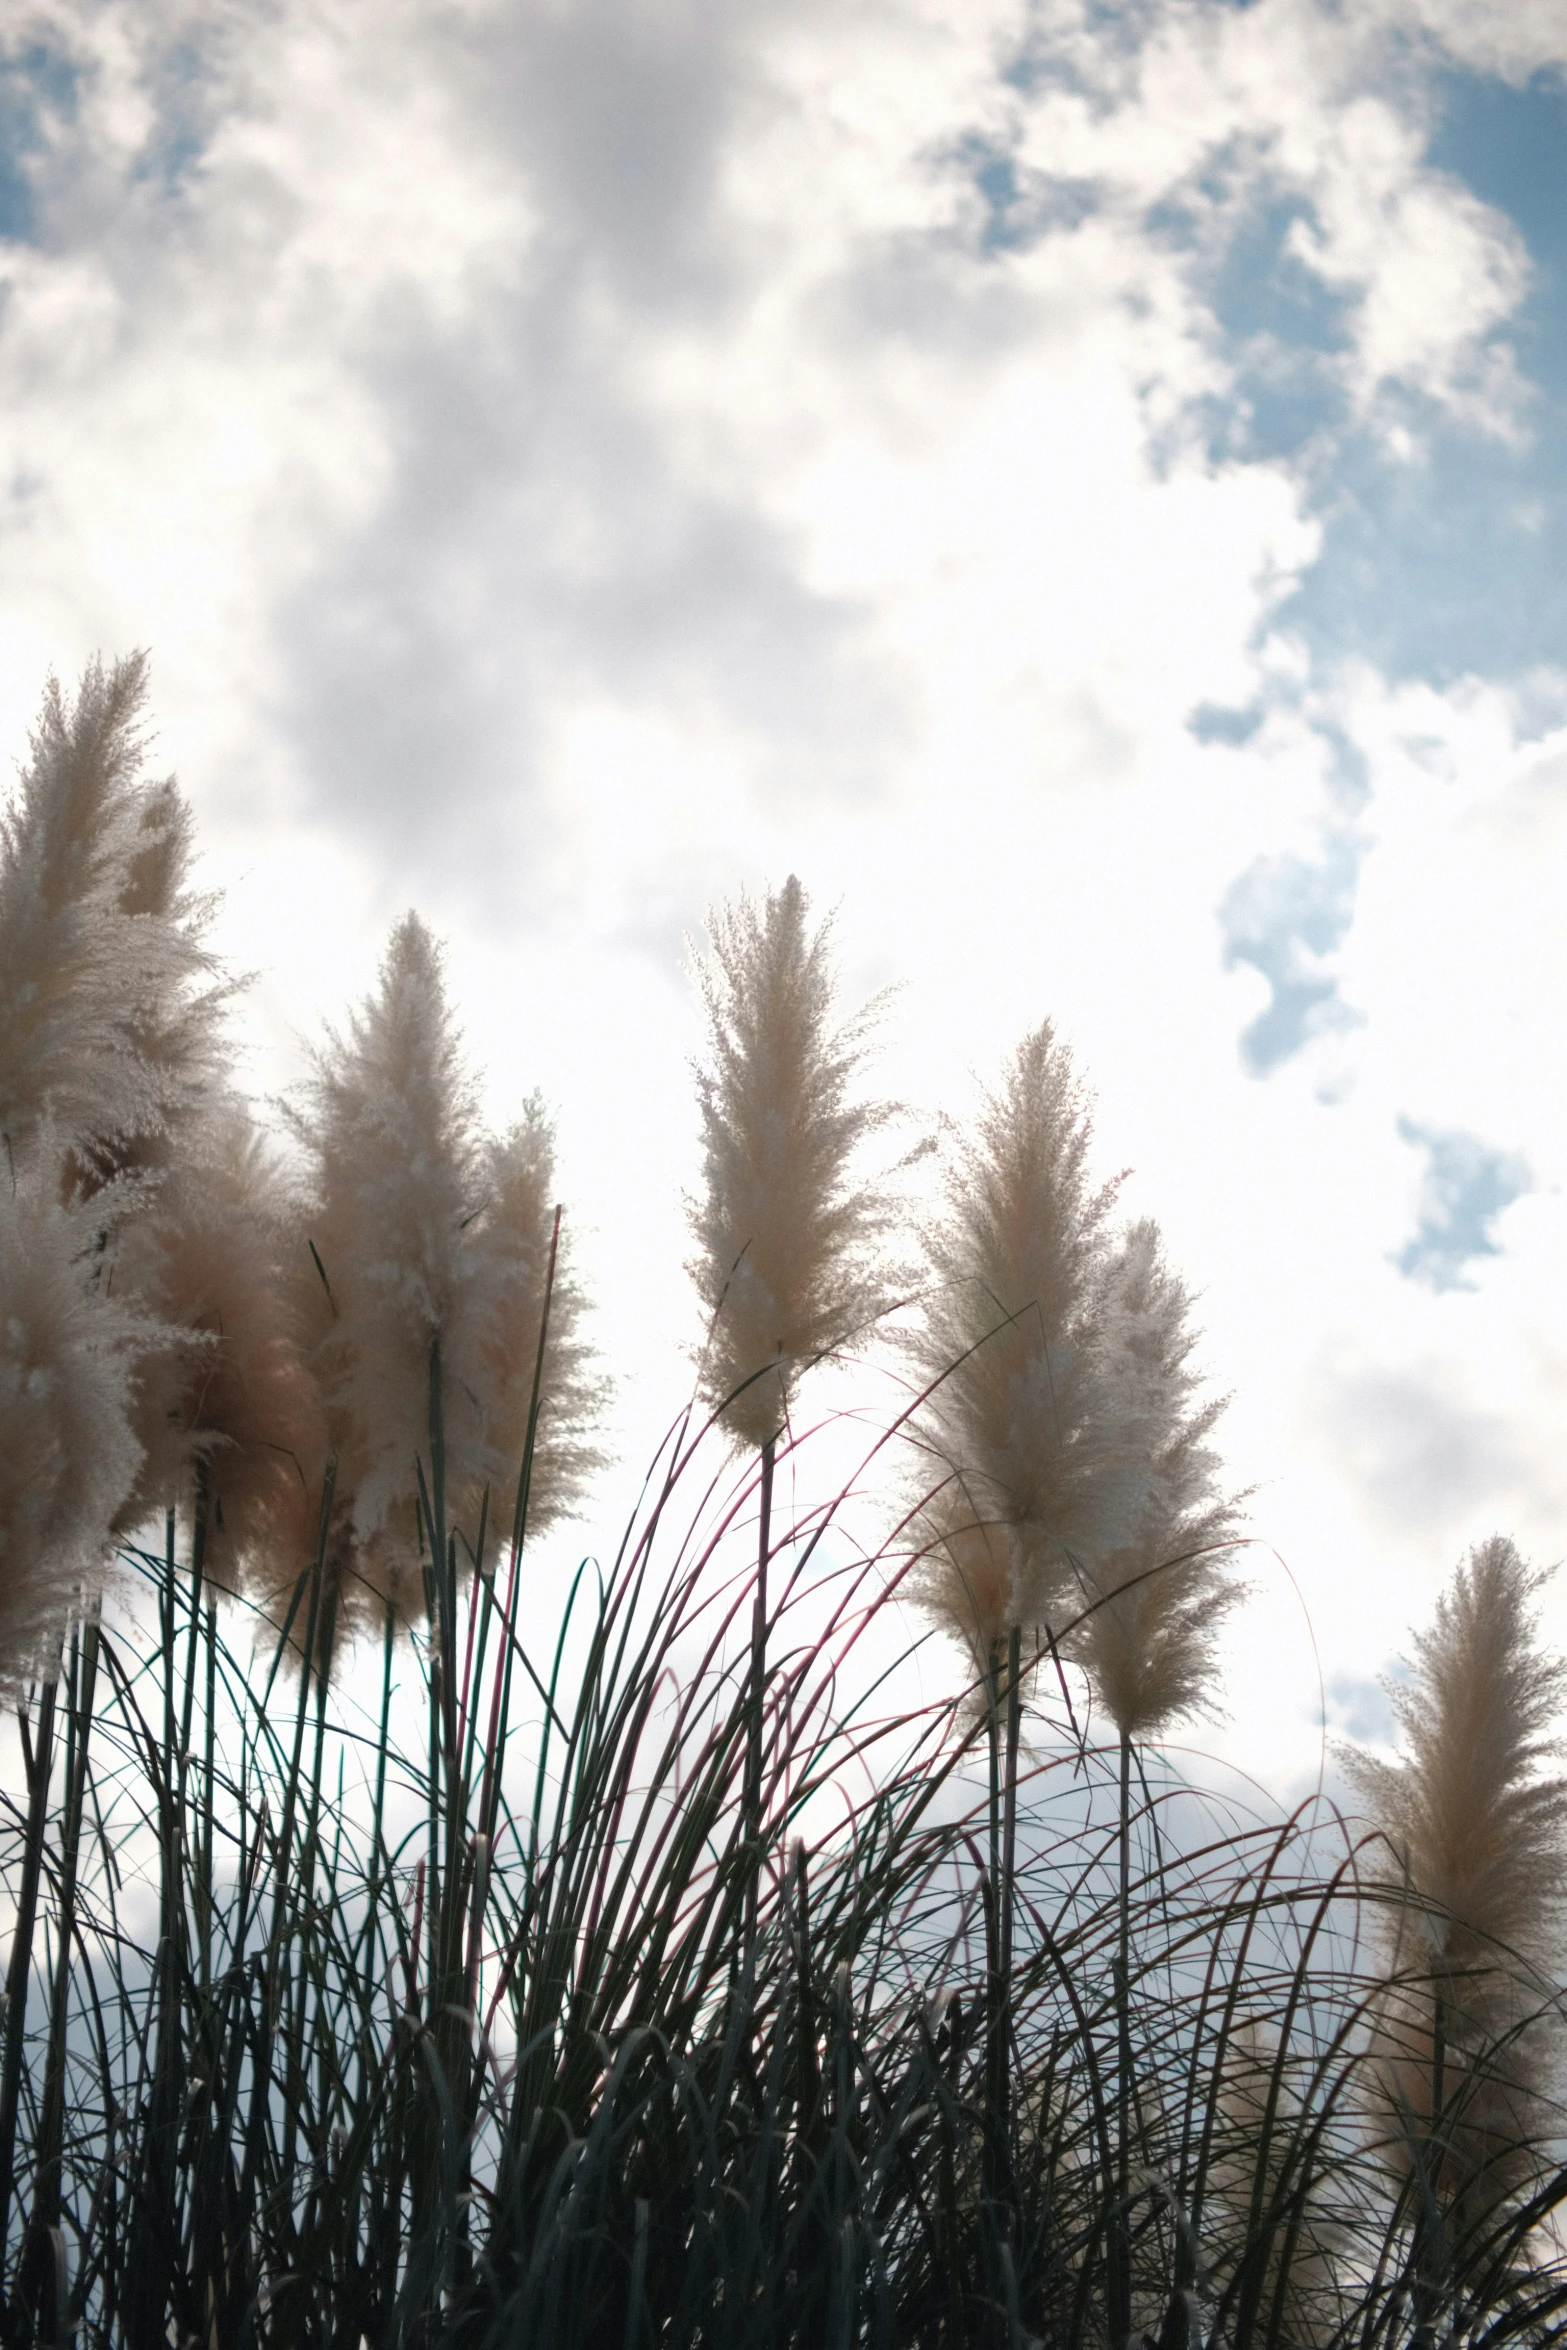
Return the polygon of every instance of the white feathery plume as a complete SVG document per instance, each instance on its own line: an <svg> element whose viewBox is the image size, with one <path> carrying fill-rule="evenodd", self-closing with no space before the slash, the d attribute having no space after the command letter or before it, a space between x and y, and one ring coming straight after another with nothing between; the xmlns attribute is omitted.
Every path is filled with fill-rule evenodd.
<svg viewBox="0 0 1567 2350"><path fill-rule="evenodd" d="M51 1162L14 1181L0 1181L0 1688L13 1695L33 1670L49 1670L49 1652L70 1615L103 1586L112 1522L134 1482L141 1454L129 1418L128 1359L139 1335L132 1317L107 1294L97 1220L79 1204L61 1205Z"/></svg>
<svg viewBox="0 0 1567 2350"><path fill-rule="evenodd" d="M209 907L183 890L189 826L172 784L148 792L140 784L146 656L136 654L105 671L99 662L88 667L73 705L51 679L16 801L0 822L0 1129L16 1166L46 1122L64 1166L93 1184L128 1161L134 1140L163 1134L210 1074L213 1012L225 994L199 941Z"/></svg>
<svg viewBox="0 0 1567 2350"><path fill-rule="evenodd" d="M150 1205L125 1221L119 1233L114 1267L117 1287L135 1300L152 1327L136 1373L132 1420L146 1459L118 1522L128 1530L168 1507L191 1514L200 1488L207 1578L227 1588L289 1593L314 1553L325 1458L325 1427L318 1393L303 1360L297 1316L283 1270L300 1246L300 1217L278 1169L242 1105L229 1098L191 1129L181 1158L162 1176Z"/></svg>
<svg viewBox="0 0 1567 2350"><path fill-rule="evenodd" d="M404 1619L422 1611L417 1461L430 1461L432 1351L454 1325L473 1269L462 1235L481 1193L475 1099L446 999L440 950L417 916L409 912L392 932L376 990L350 1018L345 1036L330 1032L291 1122L308 1156L310 1190L306 1227L315 1262L302 1253L296 1272L309 1361L326 1406L329 1450L336 1462L339 1528L332 1563L343 1617L373 1619L388 1600Z"/></svg>
<svg viewBox="0 0 1567 2350"><path fill-rule="evenodd" d="M539 1386L540 1409L529 1476L528 1526L541 1530L571 1512L603 1456L591 1438L605 1403L606 1387L581 1329L586 1304L563 1229L556 1240L554 1134L541 1100L534 1095L508 1134L484 1142L479 1171L480 1210L464 1236L472 1267L447 1352L454 1399L449 1415L448 1442L456 1476L454 1508L466 1525L476 1524L484 1485L509 1507L526 1446L548 1284L548 1320Z"/></svg>
<svg viewBox="0 0 1567 2350"><path fill-rule="evenodd" d="M1064 1585L1070 1557L1101 1548L1115 1532L1120 1463L1104 1420L1099 1354L1108 1218L1118 1185L1093 1186L1086 1167L1092 1117L1068 1050L1047 1021L1018 1045L996 1090L984 1098L972 1136L952 1136L946 1169L944 1210L922 1235L931 1281L921 1326L910 1342L914 1363L932 1388L917 1431L953 1489L927 1530L948 1554L953 1527L987 1529L985 1576L990 1587L999 1541L1009 1557L1008 1625L1059 1622L1077 1610ZM976 1617L962 1573L946 1574L935 1551L923 1587L924 1602L971 1648Z"/></svg>
<svg viewBox="0 0 1567 2350"><path fill-rule="evenodd" d="M1010 1530L1004 1524L979 1518L961 1484L949 1483L919 1515L923 1547L906 1586L908 1596L954 1637L967 1654L974 1668L976 1689L1016 1621L1012 1550Z"/></svg>
<svg viewBox="0 0 1567 2350"><path fill-rule="evenodd" d="M125 1043L142 1070L150 1112L140 1128L122 1138L110 1155L114 1169L158 1171L176 1160L193 1131L214 1113L227 1133L235 1113L226 1088L232 1053L221 1022L240 984L227 976L201 943L219 902L217 892L197 893L189 885L194 853L194 818L172 777L145 788L119 897L119 912L131 920L141 963L139 993L127 1001L123 1022Z"/></svg>
<svg viewBox="0 0 1567 2350"><path fill-rule="evenodd" d="M699 975L709 1024L709 1058L696 1072L705 1148L703 1191L687 1208L698 1250L688 1266L709 1319L709 1336L699 1359L701 1392L737 1442L761 1446L778 1437L800 1372L853 1340L886 1304L885 1285L876 1254L888 1217L878 1190L850 1176L855 1151L890 1116L887 1108L852 1099L876 1005L835 1026L830 921L809 932L807 895L793 875L758 905L744 896L710 916L711 957Z"/></svg>
<svg viewBox="0 0 1567 2350"><path fill-rule="evenodd" d="M336 1517L328 1555L342 1621L378 1622L387 1603L404 1623L421 1615L425 1596L418 1467L432 1475L432 1374L443 1436L447 1524L474 1541L486 1488L492 1529L507 1531L527 1434L553 1231L553 1136L536 1099L504 1139L485 1139L445 990L442 951L412 912L394 928L375 992L316 1056L314 1073L292 1122L308 1158L305 1224L316 1263L301 1254L296 1276L307 1363L324 1401L327 1453L336 1465ZM564 1247L557 1253L529 1507L529 1525L547 1524L573 1504L598 1456L589 1440L603 1400L580 1329L583 1300Z"/></svg>
<svg viewBox="0 0 1567 2350"><path fill-rule="evenodd" d="M1543 2013L1556 1973L1567 1880L1567 1780L1541 1772L1563 1752L1558 1726L1567 1684L1567 1664L1540 1645L1534 1601L1547 1576L1529 1570L1510 1541L1498 1536L1473 1547L1439 1600L1431 1627L1415 1636L1412 1678L1388 1687L1406 1755L1398 1764L1351 1752L1344 1763L1393 1850L1381 1919L1390 1990L1384 1998L1377 2036L1380 2075L1390 2104L1389 2148L1396 2167L1407 2168L1424 2140L1423 2166L1445 2206L1470 2213L1487 2211L1517 2191L1535 2171L1544 2141L1562 2134L1558 2032Z"/></svg>
<svg viewBox="0 0 1567 2350"><path fill-rule="evenodd" d="M1228 1572L1228 1550L1238 1537L1240 1500L1221 1493L1219 1457L1207 1441L1226 1399L1199 1400L1199 1379L1189 1363L1197 1339L1189 1324L1190 1294L1165 1262L1158 1226L1145 1218L1130 1227L1106 1273L1097 1350L1102 1410L1131 1469L1121 1484L1128 1515L1119 1541L1075 1558L1082 1616L1067 1644L1123 1738L1144 1739L1183 1715L1212 1710L1218 1631L1244 1593Z"/></svg>

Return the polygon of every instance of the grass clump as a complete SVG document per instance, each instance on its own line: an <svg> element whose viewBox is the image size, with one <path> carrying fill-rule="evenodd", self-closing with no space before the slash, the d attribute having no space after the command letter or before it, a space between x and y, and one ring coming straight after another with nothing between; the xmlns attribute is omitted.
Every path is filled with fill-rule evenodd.
<svg viewBox="0 0 1567 2350"><path fill-rule="evenodd" d="M1399 1706L1407 1759L1360 1769L1371 1819L1251 1817L1182 1783L1156 1744L1169 1722L1212 1703L1237 1521L1192 1363L1190 1300L1147 1223L1121 1231L1089 1174L1087 1098L1051 1029L1027 1039L967 1135L953 1129L904 1363L917 1373L843 1484L812 1490L842 1432L801 1422L799 1386L822 1356L864 1346L894 1219L854 1157L885 1121L855 1100L863 1027L833 1025L831 975L798 886L715 919L697 1280L712 1324L697 1402L674 1425L612 1560L579 1567L545 1631L540 1536L583 1489L600 1403L537 1104L503 1137L481 1133L434 943L413 916L394 931L377 990L317 1058L281 1158L228 1087L221 973L190 960L189 835L135 765L136 666L57 697L0 856L0 930L69 833L54 896L170 932L127 961L124 934L64 919L52 1018L165 1074L96 1111L39 1027L5 1083L16 1180L0 1233L7 1339L0 1618L18 1761L0 1838L10 1936L0 2041L0 2337L19 2344L754 2350L1231 2344L1242 2350L1553 2340L1567 2299L1555 2022L1564 1788L1546 1776L1562 1680L1529 1615L1536 1582L1502 1540L1461 1567ZM956 1636L953 1686L922 1697L918 1654L934 1625ZM0 977L42 935L32 914L0 947Z"/></svg>

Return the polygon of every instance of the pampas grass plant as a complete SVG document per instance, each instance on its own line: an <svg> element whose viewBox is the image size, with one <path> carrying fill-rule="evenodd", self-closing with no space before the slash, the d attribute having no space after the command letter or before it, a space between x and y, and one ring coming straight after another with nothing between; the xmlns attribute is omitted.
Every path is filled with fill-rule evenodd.
<svg viewBox="0 0 1567 2350"><path fill-rule="evenodd" d="M1100 1349L1104 1375L1113 1381L1112 1413L1128 1453L1135 1452L1142 1473L1128 1479L1134 1499L1116 1538L1073 1557L1080 1617L1067 1644L1124 1745L1148 1739L1179 1719L1212 1710L1216 1698L1217 1641L1223 1623L1242 1595L1229 1570L1240 1523L1240 1504L1221 1490L1222 1463L1208 1440L1223 1409L1223 1398L1203 1398L1190 1359L1197 1339L1190 1327L1190 1294L1168 1267L1157 1227L1145 1218L1128 1230L1107 1272Z"/></svg>
<svg viewBox="0 0 1567 2350"><path fill-rule="evenodd" d="M949 1153L944 1214L925 1235L934 1287L912 1350L928 1385L915 1425L946 1476L922 1511L927 1540L916 1588L927 1609L968 1648L986 1691L991 1750L994 2098L1005 2108L1020 1714L1024 1676L1059 1633L1116 1726L1119 1748L1116 2158L1110 2227L1112 2341L1125 2342L1131 2322L1128 2236L1133 2094L1130 2004L1130 1857L1134 1742L1211 1701L1216 1630L1237 1595L1223 1569L1236 1511L1218 1492L1219 1461L1206 1441L1222 1406L1197 1401L1186 1290L1165 1265L1156 1226L1143 1220L1113 1245L1108 1223L1117 1187L1089 1177L1090 1109L1067 1052L1048 1023L1023 1041L975 1126Z"/></svg>
<svg viewBox="0 0 1567 2350"><path fill-rule="evenodd" d="M600 1398L537 1103L502 1137L482 1132L434 941L413 916L395 929L376 990L318 1055L280 1158L228 1089L218 971L200 960L183 804L136 778L140 670L119 668L49 701L0 864L0 979L44 1006L0 1041L14 1169L0 1188L0 1658L19 1712L0 1843L9 1943L0 2031L0 2341L122 2350L503 2350L1100 2350L1147 2338L1164 2350L1416 2350L1557 2340L1567 2299L1551 2052L1564 1798L1549 1763L1562 1682L1532 1623L1538 1583L1502 1541L1470 1555L1398 1700L1407 1756L1361 1774L1378 1826L1366 1833L1320 1806L1258 1820L1182 1783L1152 1742L1216 1696L1213 1628L1236 1595L1219 1562L1236 1525L1192 1363L1189 1298L1149 1224L1113 1231L1114 1190L1090 1179L1087 1097L1048 1026L1027 1039L966 1138L953 1131L911 1409L868 1431L857 1476L816 1504L766 1480L761 1544L791 1566L760 1610L745 1517L775 1446L815 1443L791 1415L798 1382L873 1312L888 1211L854 1166L881 1119L857 1097L864 1026L835 1026L829 960L798 885L715 920L696 1274L710 1324L703 1429L678 1419L618 1544L566 1577L534 1538L582 1498ZM838 1530L898 1432L915 1431L922 1482L880 1552ZM955 1687L917 1697L921 1625L957 1636ZM1023 1744L1022 1685L1054 1642L1059 1709L1037 1700ZM1083 1675L1116 1729L1116 1769L1074 1712ZM1138 1842L1128 1836L1132 1748L1146 1789Z"/></svg>

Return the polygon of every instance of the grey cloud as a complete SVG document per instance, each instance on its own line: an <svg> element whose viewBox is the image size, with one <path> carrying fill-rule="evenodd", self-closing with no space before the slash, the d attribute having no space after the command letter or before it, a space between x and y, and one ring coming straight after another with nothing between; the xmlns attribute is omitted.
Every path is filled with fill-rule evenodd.
<svg viewBox="0 0 1567 2350"><path fill-rule="evenodd" d="M1402 1140L1427 1152L1427 1166L1415 1233L1391 1261L1406 1276L1440 1292L1474 1287L1463 1277L1465 1268L1478 1258L1501 1254L1493 1228L1499 1214L1530 1187L1530 1171L1522 1157L1490 1148L1471 1132L1431 1129L1401 1116L1397 1127Z"/></svg>
<svg viewBox="0 0 1567 2350"><path fill-rule="evenodd" d="M789 545L747 506L692 487L627 383L603 374L573 336L570 307L545 292L489 319L484 348L412 349L381 373L379 390L400 446L395 486L372 523L338 551L281 618L291 696L284 714L321 804L336 818L379 835L380 850L469 869L478 893L515 903L516 864L493 870L498 818L516 846L538 847L538 734L563 691L586 686L627 706L704 704L765 743L773 789L790 794L871 790L897 728L890 696L858 649L859 611L800 584ZM492 861L486 887L474 852Z"/></svg>
<svg viewBox="0 0 1567 2350"><path fill-rule="evenodd" d="M757 9L674 5L627 12L588 0L568 10L522 6L479 28L432 16L381 70L438 85L458 139L533 203L540 224L510 268L501 254L481 303L438 317L402 284L349 342L329 314L331 279L320 279L320 320L292 310L288 332L319 336L368 396L391 456L387 489L367 523L324 540L314 567L271 616L281 681L271 712L322 812L373 843L399 890L439 866L482 905L514 907L541 850L540 741L564 699L581 690L626 707L698 705L748 737L761 788L785 797L873 792L908 720L865 642L861 608L803 582L796 547L761 512L753 483L715 488L672 436L641 375L649 328L694 317L699 332L754 288L761 265L719 200L716 174L752 90ZM153 101L154 127L118 180L87 151L51 180L55 231L108 257L143 337L182 323L194 287L215 311L262 314L278 300L273 274L309 221L309 190L253 167L238 192L195 169L214 122L272 102L247 84L247 44L221 41L201 8L141 25L136 84Z"/></svg>
<svg viewBox="0 0 1567 2350"><path fill-rule="evenodd" d="M1505 1422L1452 1392L1443 1377L1410 1371L1370 1370L1322 1376L1313 1414L1340 1473L1359 1491L1374 1518L1402 1536L1423 1537L1438 1545L1460 1536L1479 1510L1528 1483L1528 1467L1517 1454Z"/></svg>
<svg viewBox="0 0 1567 2350"><path fill-rule="evenodd" d="M1321 858L1314 862L1291 852L1257 859L1233 884L1219 909L1226 967L1251 966L1270 983L1271 1001L1241 1036L1241 1052L1252 1073L1262 1075L1283 1062L1325 1029L1344 1026L1355 1017L1340 1000L1337 978L1325 966L1325 958L1342 942L1351 920L1362 845L1343 831L1330 839Z"/></svg>
<svg viewBox="0 0 1567 2350"><path fill-rule="evenodd" d="M476 119L521 162L545 209L547 238L611 281L618 299L634 308L714 304L739 295L742 275L713 198L717 164L750 81L747 41L762 10L742 4L720 10L678 5L640 11L584 0L567 10L513 9L451 61L466 83Z"/></svg>

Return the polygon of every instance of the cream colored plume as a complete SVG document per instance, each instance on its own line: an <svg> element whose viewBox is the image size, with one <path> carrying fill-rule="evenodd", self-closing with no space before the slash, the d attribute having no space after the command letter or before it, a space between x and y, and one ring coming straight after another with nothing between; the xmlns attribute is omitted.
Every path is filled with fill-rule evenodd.
<svg viewBox="0 0 1567 2350"><path fill-rule="evenodd" d="M407 1618L423 1610L417 1462L431 1462L431 1357L462 1311L472 1269L463 1227L479 1206L479 1148L475 1102L446 998L440 949L412 912L394 928L375 991L320 1051L293 1123L309 1162L305 1225L293 1270L309 1365L325 1400L329 1452L336 1463L339 1525L333 1539L339 1606L346 1621L375 1620L387 1600Z"/></svg>
<svg viewBox="0 0 1567 2350"><path fill-rule="evenodd" d="M1068 1052L1047 1021L1017 1048L997 1089L985 1097L972 1134L949 1139L943 1211L923 1233L928 1275L924 1316L910 1351L931 1392L915 1423L925 1455L921 1474L952 1489L935 1507L926 1532L944 1548L954 1525L984 1527L987 1559L1005 1544L1010 1588L1005 1621L1032 1626L1063 1622L1078 1609L1067 1583L1070 1557L1105 1548L1124 1519L1124 1465L1118 1430L1105 1415L1101 1354L1108 1218L1117 1186L1092 1184L1086 1167L1092 1119ZM925 1601L965 1645L972 1645L975 1616L962 1573L925 1578Z"/></svg>
<svg viewBox="0 0 1567 2350"><path fill-rule="evenodd" d="M418 1475L432 1478L432 1370L444 1444L446 1520L474 1542L486 1487L491 1540L508 1533L526 1433L553 1219L551 1134L537 1103L503 1141L485 1140L445 991L441 950L412 913L394 929L375 992L321 1052L293 1123L307 1158L307 1197L294 1277L307 1363L325 1403L327 1451L336 1464L337 1512L330 1561L339 1608L348 1625L379 1621L387 1602L404 1622L423 1614L424 1573ZM566 1256L557 1268L530 1523L548 1522L573 1500L596 1457L586 1437L600 1394L579 1335L582 1302Z"/></svg>
<svg viewBox="0 0 1567 2350"><path fill-rule="evenodd" d="M829 925L807 929L808 898L794 875L758 905L744 897L710 917L711 956L700 977L709 1026L709 1058L696 1070L705 1152L702 1192L688 1207L698 1251L688 1265L710 1323L699 1366L702 1394L738 1442L762 1445L781 1431L800 1372L854 1340L886 1303L877 1250L887 1219L880 1193L851 1174L855 1151L889 1114L853 1097L874 1009L836 1026Z"/></svg>
<svg viewBox="0 0 1567 2350"><path fill-rule="evenodd" d="M1099 1406L1128 1465L1118 1482L1126 1515L1121 1539L1105 1547L1086 1546L1074 1560L1081 1617L1067 1644L1123 1738L1145 1739L1180 1717L1212 1710L1218 1631L1243 1592L1230 1573L1230 1560L1240 1524L1240 1503L1220 1491L1220 1459L1207 1440L1223 1408L1223 1398L1202 1400L1190 1360L1196 1338L1189 1325L1190 1296L1165 1263L1157 1225L1145 1219L1129 1229L1105 1276L1097 1349Z"/></svg>
<svg viewBox="0 0 1567 2350"><path fill-rule="evenodd" d="M1567 1877L1567 1782L1543 1769L1561 1755L1559 1724L1567 1667L1539 1643L1535 1602L1546 1576L1528 1570L1511 1541L1496 1536L1473 1549L1457 1570L1428 1630L1416 1636L1412 1677L1389 1688L1406 1755L1398 1764L1350 1753L1345 1763L1389 1844L1379 1921L1390 1988L1381 2005L1377 2041L1387 2143L1400 2169L1420 2155L1445 2207L1481 2213L1521 2189L1562 2127L1559 2030L1546 2014L1557 1970ZM1445 2119L1436 2125L1438 2071Z"/></svg>
<svg viewBox="0 0 1567 2350"><path fill-rule="evenodd" d="M119 912L129 917L144 948L140 989L125 1005L124 1041L144 1074L152 1112L142 1124L98 1153L109 1171L160 1171L181 1157L191 1136L213 1115L226 1127L236 1114L226 1089L232 1053L222 1022L238 988L201 944L218 903L217 893L198 894L190 886L195 834L192 815L172 777L146 788L119 896Z"/></svg>
<svg viewBox="0 0 1567 2350"><path fill-rule="evenodd" d="M0 823L0 1125L14 1165L21 1164L45 1124L71 1178L93 1185L147 1155L147 1144L169 1135L196 1104L219 1062L215 1017L226 992L200 940L210 906L184 889L189 823L171 782L149 789L140 785L146 659L139 654L105 669L93 663L70 706L51 679L16 800Z"/></svg>
<svg viewBox="0 0 1567 2350"><path fill-rule="evenodd" d="M103 1586L109 1552L110 1525L133 1485L141 1455L129 1418L128 1360L138 1335L133 1320L109 1296L98 1225L82 1207L60 1205L50 1164L0 1186L0 1690L11 1696L35 1669L48 1670L65 1621Z"/></svg>
<svg viewBox="0 0 1567 2350"><path fill-rule="evenodd" d="M315 1552L325 1459L325 1427L320 1398L304 1360L298 1311L284 1269L302 1248L302 1216L243 1106L229 1099L188 1132L182 1157L164 1174L149 1202L120 1228L115 1261L116 1285L135 1301L152 1326L136 1372L132 1420L146 1459L119 1522L127 1531L170 1507L189 1517L200 1490L205 1524L205 1574L226 1588L291 1589Z"/></svg>
<svg viewBox="0 0 1567 2350"><path fill-rule="evenodd" d="M961 1485L949 1483L921 1514L919 1524L923 1547L905 1586L907 1595L948 1631L967 1652L978 1682L986 1673L1015 1621L1011 1530L1004 1524L980 1519Z"/></svg>
<svg viewBox="0 0 1567 2350"><path fill-rule="evenodd" d="M524 1456L539 1356L540 1331L549 1283L548 1323L539 1385L540 1409L529 1476L528 1525L541 1530L571 1511L603 1457L593 1438L608 1392L582 1331L586 1300L572 1264L570 1235L561 1227L551 1283L550 1258L555 1229L555 1153L553 1132L541 1100L533 1096L510 1132L483 1145L480 1169L481 1207L464 1237L473 1271L450 1343L450 1435L456 1436L457 1508L466 1526L476 1525L483 1486L491 1487L492 1531L508 1535L518 1475Z"/></svg>

